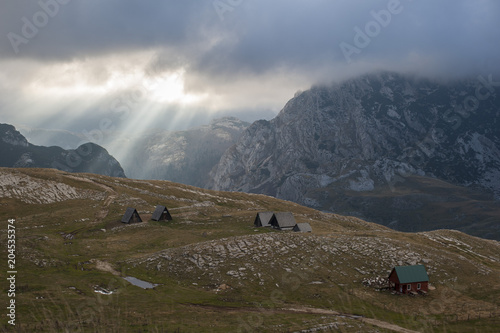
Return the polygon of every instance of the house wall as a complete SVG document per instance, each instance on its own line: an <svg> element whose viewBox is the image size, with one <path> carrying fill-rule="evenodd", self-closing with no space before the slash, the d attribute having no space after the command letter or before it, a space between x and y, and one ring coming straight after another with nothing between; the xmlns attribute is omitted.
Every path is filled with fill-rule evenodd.
<svg viewBox="0 0 500 333"><path fill-rule="evenodd" d="M394 270L393 270L390 275L389 277L389 281L393 283L394 284L399 284L399 280L397 276L397 275Z"/></svg>
<svg viewBox="0 0 500 333"><path fill-rule="evenodd" d="M164 211L161 216L160 219L163 220L172 220L171 216L169 216L169 214L165 211Z"/></svg>
<svg viewBox="0 0 500 333"><path fill-rule="evenodd" d="M408 294L410 292L414 292L423 291L428 292L428 282L415 282L413 283L404 283L406 284L395 283L395 290L404 294ZM410 288L412 289L408 290L408 285L412 286ZM420 283L420 289L418 289L418 284Z"/></svg>
<svg viewBox="0 0 500 333"><path fill-rule="evenodd" d="M280 230L284 231L289 230L293 230L293 227L281 227L281 228L278 226L273 226L274 228Z"/></svg>
<svg viewBox="0 0 500 333"><path fill-rule="evenodd" d="M411 291L415 292L422 291L428 292L428 283L427 281L421 282L407 283L401 284L400 283L396 273L393 271L389 277L389 281L394 285L394 289L399 292L403 292L401 293L406 294ZM410 290L407 289L408 284L411 285ZM418 284L420 283L420 289L418 289Z"/></svg>
<svg viewBox="0 0 500 333"><path fill-rule="evenodd" d="M130 222L131 223L135 223L142 222L142 221L139 215L135 214L134 214L131 219Z"/></svg>

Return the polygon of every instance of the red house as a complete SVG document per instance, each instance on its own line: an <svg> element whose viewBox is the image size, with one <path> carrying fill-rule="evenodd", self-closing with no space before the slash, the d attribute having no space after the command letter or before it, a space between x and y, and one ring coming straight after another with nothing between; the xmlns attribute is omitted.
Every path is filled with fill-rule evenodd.
<svg viewBox="0 0 500 333"><path fill-rule="evenodd" d="M428 292L428 288L429 278L425 268L423 265L416 265L412 266L398 266L394 267L390 274L388 278L389 282L389 287L403 294L426 293Z"/></svg>

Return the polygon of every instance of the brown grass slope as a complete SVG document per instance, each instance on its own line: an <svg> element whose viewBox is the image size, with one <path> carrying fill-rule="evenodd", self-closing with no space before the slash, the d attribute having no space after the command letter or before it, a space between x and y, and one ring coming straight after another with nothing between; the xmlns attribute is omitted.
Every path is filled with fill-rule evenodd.
<svg viewBox="0 0 500 333"><path fill-rule="evenodd" d="M323 213L292 203L261 195L211 191L164 181L143 181L86 174L73 174L47 169L0 169L0 242L2 249L1 271L6 272L7 219L16 218L16 332L271 332L330 331L353 332L495 332L500 324L500 246L498 242L477 238L455 231L443 230L419 233L402 233L355 218ZM434 290L424 297L397 296L377 289L394 265L426 264ZM267 228L253 229L253 220L257 211L293 211L297 221L310 223L314 231L310 234L273 231ZM145 223L127 225L118 222L128 206L136 207ZM175 220L167 222L148 221L157 204L166 205ZM125 281L128 275L159 285L154 289L144 290ZM14 331L2 316L0 331ZM4 300L8 287L4 281L1 292ZM107 295L95 291L113 292Z"/></svg>

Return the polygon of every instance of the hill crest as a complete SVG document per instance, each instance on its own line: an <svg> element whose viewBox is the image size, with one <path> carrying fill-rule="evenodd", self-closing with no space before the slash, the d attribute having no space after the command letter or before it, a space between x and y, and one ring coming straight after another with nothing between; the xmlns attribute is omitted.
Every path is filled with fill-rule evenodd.
<svg viewBox="0 0 500 333"><path fill-rule="evenodd" d="M87 172L119 177L125 177L125 174L119 162L102 147L93 143L88 143L82 144L76 149L66 150L56 146L47 147L34 145L28 142L26 138L11 125L7 124L0 124L0 152L2 155L0 162L0 167L5 167L54 168L71 172Z"/></svg>
<svg viewBox="0 0 500 333"><path fill-rule="evenodd" d="M18 266L22 267L23 281L17 299L35 314L32 322L22 324L21 331L32 331L46 319L47 310L53 323L57 320L67 330L125 331L139 327L156 330L182 327L187 332L209 327L216 332L244 330L250 317L259 319L249 326L252 330L270 332L277 328L297 331L325 326L351 328L346 331L371 331L375 323L417 331L433 331L437 320L446 331L481 327L482 332L494 332L497 326L500 289L500 243L474 237L455 231L443 230L420 233L402 233L352 217L324 213L293 203L258 194L211 191L166 181L124 179L91 174L74 174L51 169L22 168L18 169L0 168L0 219L16 219ZM425 297L403 297L379 290L393 265L426 264L434 290ZM253 220L258 211L292 211L298 222L309 222L314 230L310 235L253 227ZM19 188L31 184L47 185L52 201L33 200L36 192L22 192ZM156 222L148 220L157 204L167 205L174 221ZM135 207L145 222L128 225L118 222L127 207ZM153 290L143 290L122 279L131 276L159 285ZM222 321L216 319L229 313L235 314ZM48 325L47 331L58 331L57 327ZM62 196L73 191L80 196ZM6 241L6 232L1 232L0 239ZM192 322L193 316L203 321ZM16 180L7 184L4 179Z"/></svg>

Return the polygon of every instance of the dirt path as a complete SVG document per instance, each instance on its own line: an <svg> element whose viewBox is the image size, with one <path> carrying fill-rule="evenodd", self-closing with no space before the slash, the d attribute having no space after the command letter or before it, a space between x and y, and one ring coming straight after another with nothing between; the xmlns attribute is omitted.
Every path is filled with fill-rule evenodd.
<svg viewBox="0 0 500 333"><path fill-rule="evenodd" d="M109 194L104 201L99 211L96 212L95 217L91 224L97 224L101 222L109 213L109 207L112 202L118 197L118 193L111 187L97 182L92 179L89 179L72 175L65 175L65 177L84 182L90 183L99 187ZM69 240L73 239L77 233L88 228L88 224L87 226L74 230L63 236Z"/></svg>
<svg viewBox="0 0 500 333"><path fill-rule="evenodd" d="M291 313L314 314L334 316L340 316L361 321L361 322L381 328L400 333L419 333L418 331L410 330L394 324L371 318L362 317L358 315L342 313L333 310L305 307L298 308L287 308L273 309L273 313ZM185 304L189 306L201 307L217 311L228 311L232 313L251 312L262 312L263 308L230 307L195 304Z"/></svg>
<svg viewBox="0 0 500 333"><path fill-rule="evenodd" d="M361 317L363 318L357 318L361 321L369 324L375 326L382 328L391 330L395 332L406 333L420 333L417 331L411 330L401 327L397 325L371 318L365 318Z"/></svg>
<svg viewBox="0 0 500 333"><path fill-rule="evenodd" d="M371 318L368 318L356 315L350 314L340 313L336 311L323 309L303 307L301 308L296 308L282 309L298 313L317 314L337 316L343 316L361 321L362 322L375 326L386 329L401 333L418 333L420 332L407 329L394 324Z"/></svg>

